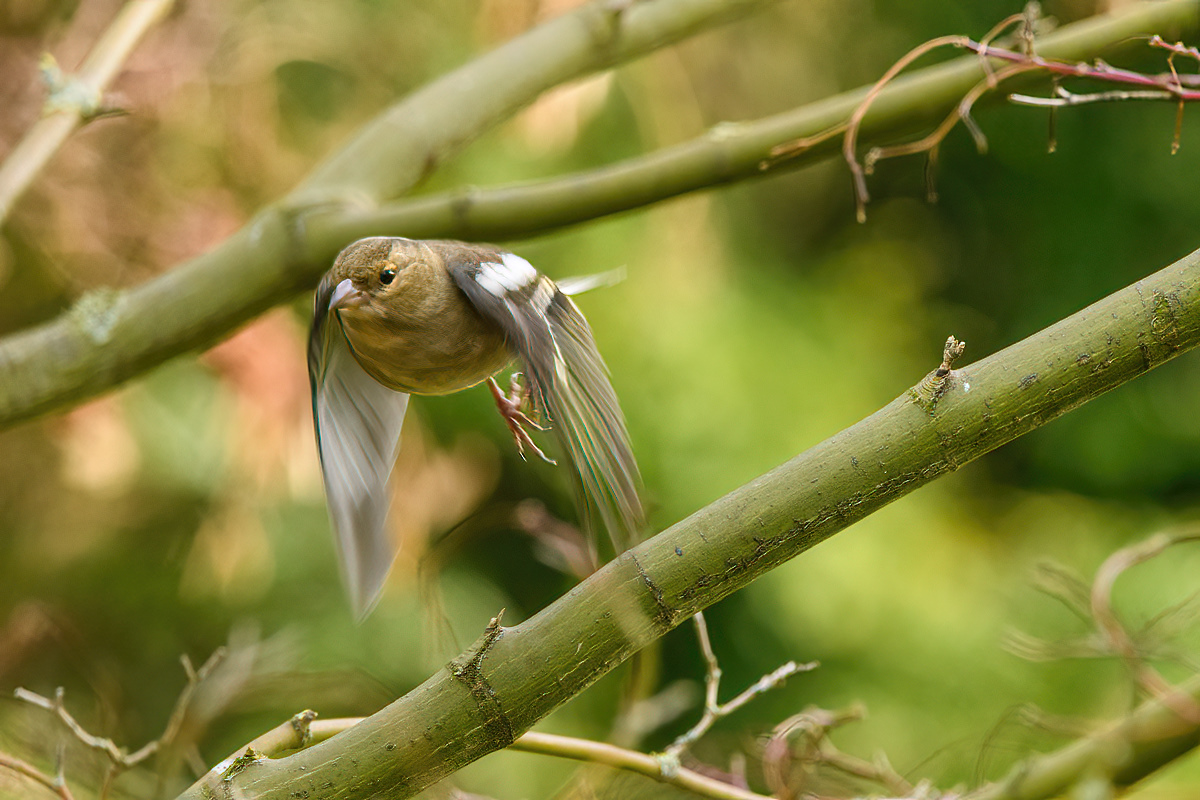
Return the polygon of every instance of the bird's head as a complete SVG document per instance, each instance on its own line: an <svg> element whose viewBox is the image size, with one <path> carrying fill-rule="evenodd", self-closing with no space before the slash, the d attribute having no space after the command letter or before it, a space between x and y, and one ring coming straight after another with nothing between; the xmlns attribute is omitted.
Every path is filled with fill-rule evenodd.
<svg viewBox="0 0 1200 800"><path fill-rule="evenodd" d="M412 277L413 267L423 262L421 243L397 237L372 237L359 240L348 246L338 256L330 272L333 289L329 298L328 311L378 311L403 294Z"/></svg>

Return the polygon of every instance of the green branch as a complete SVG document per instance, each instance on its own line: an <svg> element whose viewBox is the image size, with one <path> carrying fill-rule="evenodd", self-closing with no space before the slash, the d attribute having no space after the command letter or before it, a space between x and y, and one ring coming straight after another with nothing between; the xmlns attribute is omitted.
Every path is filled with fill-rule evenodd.
<svg viewBox="0 0 1200 800"><path fill-rule="evenodd" d="M283 759L258 758L240 763L236 775L217 769L182 796L199 799L216 789L244 798L286 798L300 792L329 797L409 797L477 758L513 743L523 732L634 653L692 615L901 496L1200 344L1200 256L1199 252L986 359L957 370L939 370L871 416L720 499L616 559L539 614L509 629L494 621L473 646L417 688L378 713L332 739Z"/></svg>
<svg viewBox="0 0 1200 800"><path fill-rule="evenodd" d="M627 7L607 0L597 0L544 24L439 79L388 109L321 165L292 194L265 209L219 247L131 290L90 293L59 319L0 340L0 427L98 394L185 351L207 347L262 311L316 282L342 244L314 251L305 232L311 215L342 208L368 208L375 199L400 196L444 158L554 85L638 56L778 0L645 0Z"/></svg>
<svg viewBox="0 0 1200 800"><path fill-rule="evenodd" d="M71 311L47 324L0 339L0 427L97 395L179 353L207 347L270 306L315 283L341 246L364 234L511 239L651 203L686 192L755 176L773 147L845 121L867 90L860 89L757 122L722 125L696 140L603 169L536 184L431 197L374 209L372 199L400 195L462 144L555 84L639 55L772 0L646 0L618 13L613 3L601 0L534 30L426 87L383 114L339 153L327 160L291 196L268 208L218 248L134 289L85 295ZM978 58L971 56L926 69L891 84L876 100L861 129L867 139L917 130L948 111L983 74ZM1038 43L1043 55L1069 60L1087 59L1132 36L1200 28L1200 0L1163 0L1066 27ZM793 168L830 155L838 145L832 139L777 167Z"/></svg>
<svg viewBox="0 0 1200 800"><path fill-rule="evenodd" d="M484 189L472 187L393 203L368 211L349 211L313 219L309 229L313 249L336 252L339 245L369 235L400 235L416 238L450 237L493 241L520 238L665 200L682 194L806 166L841 152L841 136L828 137L782 161L771 159L771 151L779 145L816 136L846 122L865 99L870 87L863 87L772 116L753 121L721 123L690 141L600 168L539 181ZM898 78L879 94L863 121L860 135L868 141L914 132L946 115L984 76L978 56L966 56ZM1200 1L1171 0L1161 3L1136 5L1118 14L1102 16L1069 25L1037 41L1037 53L1044 58L1072 62L1087 60L1130 38L1165 29L1200 29Z"/></svg>

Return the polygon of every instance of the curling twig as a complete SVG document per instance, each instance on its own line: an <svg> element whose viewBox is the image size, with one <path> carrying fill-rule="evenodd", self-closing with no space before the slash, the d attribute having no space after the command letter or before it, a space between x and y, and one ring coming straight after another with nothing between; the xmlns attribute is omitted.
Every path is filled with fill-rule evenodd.
<svg viewBox="0 0 1200 800"><path fill-rule="evenodd" d="M1152 75L1116 68L1098 59L1093 63L1073 63L1044 58L1034 53L1033 32L1039 11L1031 2L1024 13L1007 17L978 42L960 34L937 37L918 46L896 61L871 88L847 121L815 135L776 146L771 152L772 160L786 160L829 138L844 133L842 153L852 176L858 221L865 221L870 194L865 180L879 160L927 152L932 171L941 142L960 122L967 128L981 154L986 151L988 141L970 113L980 98L1014 76L1037 71L1056 78L1082 78L1135 88L1088 94L1073 94L1056 85L1054 97L1042 98L1016 94L1009 98L1020 105L1048 107L1052 112L1060 107L1105 101L1132 100L1169 100L1179 104L1171 152L1179 150L1183 104L1200 100L1200 86L1195 75L1179 75L1173 63L1177 56L1200 60L1200 50L1179 43L1171 44L1156 35L1149 38L1150 46L1168 51L1166 74ZM885 88L916 60L932 51L947 47L969 50L979 57L985 76L932 132L917 141L892 146L872 148L860 163L857 152L858 138L866 115ZM1017 23L1018 50L991 45L992 40ZM992 68L993 61L1008 65L997 71Z"/></svg>
<svg viewBox="0 0 1200 800"><path fill-rule="evenodd" d="M123 64L143 37L171 8L173 0L129 0L95 45L74 76L55 75L60 89L72 87L71 96L90 99L85 102L62 101L53 94L45 109L47 113L33 125L0 166L0 223L4 220L16 201L66 140L78 127L96 116L103 104L99 100L120 71ZM43 71L54 73L53 59L43 62Z"/></svg>
<svg viewBox="0 0 1200 800"><path fill-rule="evenodd" d="M1091 593L1091 611L1096 624L1112 651L1121 657L1137 685L1164 704L1189 723L1200 724L1200 705L1191 697L1181 692L1148 663L1114 612L1111 602L1112 589L1117 578L1130 568L1156 557L1171 546L1182 543L1200 541L1200 532L1175 535L1159 534L1139 544L1121 549L1106 559L1098 571Z"/></svg>
<svg viewBox="0 0 1200 800"><path fill-rule="evenodd" d="M841 726L865 718L865 710L860 704L847 709L839 711L816 708L810 708L779 723L763 746L762 758L764 779L775 796L782 798L797 797L803 792L804 770L799 777L799 785L793 778L793 762L798 759L801 766L823 765L848 775L870 781L885 787L890 793L898 797L913 797L917 789L893 768L885 755L880 752L872 762L841 751L829 738L831 731Z"/></svg>

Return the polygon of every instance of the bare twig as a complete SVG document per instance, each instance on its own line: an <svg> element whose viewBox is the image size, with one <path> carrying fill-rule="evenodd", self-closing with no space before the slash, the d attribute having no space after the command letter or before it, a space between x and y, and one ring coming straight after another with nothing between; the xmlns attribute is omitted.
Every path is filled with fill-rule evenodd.
<svg viewBox="0 0 1200 800"><path fill-rule="evenodd" d="M839 726L865 718L865 710L861 705L839 711L810 708L779 723L763 745L762 756L764 778L772 792L779 798L796 797L804 790L805 771L814 766L826 766L848 775L877 783L896 796L909 797L914 795L915 787L894 769L884 754L880 753L870 762L837 749L829 737L830 732ZM799 777L799 785L793 778L793 765L797 759L804 770Z"/></svg>
<svg viewBox="0 0 1200 800"><path fill-rule="evenodd" d="M724 705L718 702L719 685L722 674L718 661L713 651L703 613L696 613L693 618L701 650L706 663L706 684L705 707L702 717L691 729L680 736L662 752L662 757L669 763L676 763L684 751L707 732L717 720L735 712L759 695L779 686L789 677L799 672L811 671L819 665L816 661L803 664L790 661L763 677Z"/></svg>
<svg viewBox="0 0 1200 800"><path fill-rule="evenodd" d="M1096 624L1112 652L1121 657L1137 685L1172 709L1183 719L1194 724L1200 724L1200 704L1173 686L1155 669L1149 664L1115 614L1111 602L1112 589L1118 577L1130 568L1156 557L1173 545L1200 540L1200 533L1185 533L1176 535L1159 534L1139 544L1119 550L1108 558L1099 569L1091 592L1091 611Z"/></svg>
<svg viewBox="0 0 1200 800"><path fill-rule="evenodd" d="M675 786L715 800L768 800L765 796L707 776L680 766L664 771L661 758L603 743L536 732L527 732L518 738L508 749L555 756L590 762L640 774L665 784Z"/></svg>
<svg viewBox="0 0 1200 800"><path fill-rule="evenodd" d="M187 684L177 699L174 709L162 736L148 743L133 753L119 747L109 738L99 737L88 733L66 708L64 702L65 693L62 687L57 688L53 700L23 688L17 688L14 693L16 698L51 712L62 722L74 737L88 748L101 752L110 760L98 797L103 800L115 780L121 773L134 767L173 743L178 735L197 688L216 668L224 660L227 650L219 647L197 671L185 654L181 659L187 679ZM58 769L62 770L62 760L60 756Z"/></svg>
<svg viewBox="0 0 1200 800"><path fill-rule="evenodd" d="M1093 64L1073 63L1040 57L1033 50L1033 32L1040 8L1031 2L1023 13L1005 18L978 42L964 36L953 35L938 37L915 47L892 65L868 92L846 122L832 127L818 134L777 146L771 152L772 159L788 159L844 131L843 155L852 176L858 221L866 221L865 207L871 198L865 180L880 160L927 152L932 172L941 142L961 121L981 153L987 150L987 139L970 113L980 98L1014 76L1032 72L1046 73L1057 79L1068 77L1084 78L1137 88L1082 95L1071 94L1056 84L1055 96L1047 99L1015 94L1010 99L1021 105L1046 107L1052 109L1095 102L1126 100L1171 100L1179 104L1171 152L1179 150L1183 104L1200 100L1200 92L1191 76L1181 76L1174 67L1175 56L1195 58L1200 50L1179 43L1169 44L1156 35L1149 38L1150 46L1168 50L1167 74L1151 75L1113 67L1098 59ZM985 76L932 132L917 141L892 146L872 148L860 164L857 153L859 134L869 110L886 87L922 55L946 47L970 50L979 57ZM1019 50L993 46L990 42L1016 23ZM1008 62L1004 68L994 72L991 61Z"/></svg>
<svg viewBox="0 0 1200 800"><path fill-rule="evenodd" d="M0 751L0 768L6 768L26 777L54 792L63 800L75 800L65 781L61 780L61 776L51 777L27 762Z"/></svg>
<svg viewBox="0 0 1200 800"><path fill-rule="evenodd" d="M61 101L62 93L52 94L46 108L47 114L33 125L0 166L0 222L5 219L14 204L74 130L94 116L103 106L99 99L118 74L124 62L148 30L166 15L172 4L172 0L129 0L96 44L74 76L61 76L59 89L71 88L76 100ZM52 60L43 63L43 71L51 71ZM78 102L80 97L91 101Z"/></svg>
<svg viewBox="0 0 1200 800"><path fill-rule="evenodd" d="M1068 107L1105 102L1118 102L1136 100L1158 100L1173 99L1173 95L1163 90L1116 90L1103 92L1080 94L1071 92L1058 85L1052 97L1046 97L1017 94L1010 94L1008 99L1015 104L1037 107L1054 108Z"/></svg>

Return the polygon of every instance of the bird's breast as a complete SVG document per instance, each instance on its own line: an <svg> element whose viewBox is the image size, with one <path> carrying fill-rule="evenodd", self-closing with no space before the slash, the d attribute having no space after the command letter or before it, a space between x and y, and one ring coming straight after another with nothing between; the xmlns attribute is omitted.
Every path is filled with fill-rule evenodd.
<svg viewBox="0 0 1200 800"><path fill-rule="evenodd" d="M462 297L455 302L400 309L348 309L338 312L347 339L358 361L372 377L392 389L415 394L437 395L453 393L479 383L503 369L512 359L502 330L482 316Z"/></svg>

